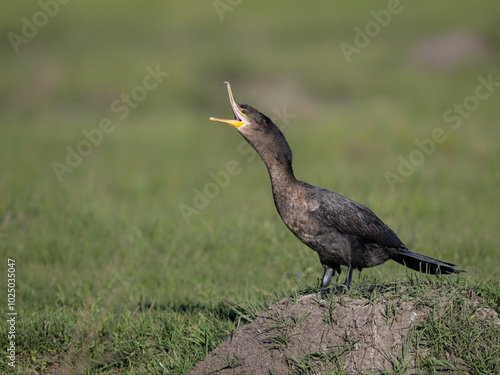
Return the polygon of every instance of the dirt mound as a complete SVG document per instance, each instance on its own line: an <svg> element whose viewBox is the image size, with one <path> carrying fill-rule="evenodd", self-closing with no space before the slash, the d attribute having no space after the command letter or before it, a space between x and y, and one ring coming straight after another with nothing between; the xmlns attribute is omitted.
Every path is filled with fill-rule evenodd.
<svg viewBox="0 0 500 375"><path fill-rule="evenodd" d="M443 295L439 299L439 303L429 303L429 298L424 302L415 298L401 298L393 292L386 297L383 293L373 300L365 298L354 300L344 296L336 296L327 301L318 299L316 295L303 296L295 300L291 298L285 299L270 307L268 311L261 312L253 322L242 326L191 371L190 374L249 374L328 373L333 372L364 373L368 372L379 373L397 370L410 374L415 367L417 355L415 345L411 344L414 328L431 314L440 314L453 304L452 299L443 302ZM498 316L492 308L483 307L476 301L471 304L471 311L475 311L474 317L491 321L498 325ZM443 363L449 364L456 369L468 371L460 360L449 355Z"/></svg>

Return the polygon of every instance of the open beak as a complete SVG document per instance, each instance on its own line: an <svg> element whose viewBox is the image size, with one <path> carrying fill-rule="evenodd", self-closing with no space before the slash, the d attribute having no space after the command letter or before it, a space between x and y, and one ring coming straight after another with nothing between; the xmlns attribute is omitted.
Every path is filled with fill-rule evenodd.
<svg viewBox="0 0 500 375"><path fill-rule="evenodd" d="M226 119L221 119L213 117L210 117L210 120L215 121L226 123L232 126L237 129L245 124L246 120L245 116L240 109L239 106L234 99L229 82L226 81L228 92L231 106L234 116L234 120Z"/></svg>

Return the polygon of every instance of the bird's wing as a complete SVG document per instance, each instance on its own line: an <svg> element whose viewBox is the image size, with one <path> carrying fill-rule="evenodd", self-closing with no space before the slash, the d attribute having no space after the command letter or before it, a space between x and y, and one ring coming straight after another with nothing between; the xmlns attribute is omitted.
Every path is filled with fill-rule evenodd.
<svg viewBox="0 0 500 375"><path fill-rule="evenodd" d="M309 191L307 202L308 209L313 216L319 221L334 228L341 233L353 235L375 242L387 247L400 248L405 246L393 231L384 223L368 208L339 194L322 189L315 188L313 192Z"/></svg>

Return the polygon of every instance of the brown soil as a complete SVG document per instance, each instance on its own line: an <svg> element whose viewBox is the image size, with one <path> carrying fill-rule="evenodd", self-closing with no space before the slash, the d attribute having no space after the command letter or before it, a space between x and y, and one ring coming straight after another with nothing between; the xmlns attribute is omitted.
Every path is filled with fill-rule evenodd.
<svg viewBox="0 0 500 375"><path fill-rule="evenodd" d="M409 342L412 328L434 307L427 304L418 306L414 301L396 302L392 299L385 299L383 295L371 302L366 299L353 300L344 296L337 296L331 301L320 300L314 295L302 296L297 302L290 298L285 299L270 307L268 311L261 312L253 322L242 326L192 370L189 374L271 374L336 373L340 370L350 374L373 373L379 374L385 371L393 371L405 361L407 365L405 373L412 373L415 361L415 354ZM498 321L498 315L491 309L480 308L478 315ZM453 358L446 358L451 363L456 363Z"/></svg>

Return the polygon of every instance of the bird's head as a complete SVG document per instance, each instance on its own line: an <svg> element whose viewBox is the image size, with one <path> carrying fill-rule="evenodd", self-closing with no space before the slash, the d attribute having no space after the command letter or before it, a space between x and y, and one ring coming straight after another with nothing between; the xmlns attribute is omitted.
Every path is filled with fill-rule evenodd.
<svg viewBox="0 0 500 375"><path fill-rule="evenodd" d="M290 173L293 177L293 172L291 172L292 153L284 136L277 126L266 116L251 106L244 104L238 104L234 99L229 83L226 81L231 106L235 120L210 117L210 120L225 123L230 125L237 129L242 136L251 144L261 157L269 168L271 163L276 164L284 164L290 169Z"/></svg>
<svg viewBox="0 0 500 375"><path fill-rule="evenodd" d="M230 84L226 81L230 102L234 117L234 120L230 119L221 119L213 117L210 117L210 120L225 123L230 125L242 132L245 130L250 130L249 128L257 127L264 121L269 119L264 115L254 108L246 104L240 104L236 102L233 96L231 89Z"/></svg>

